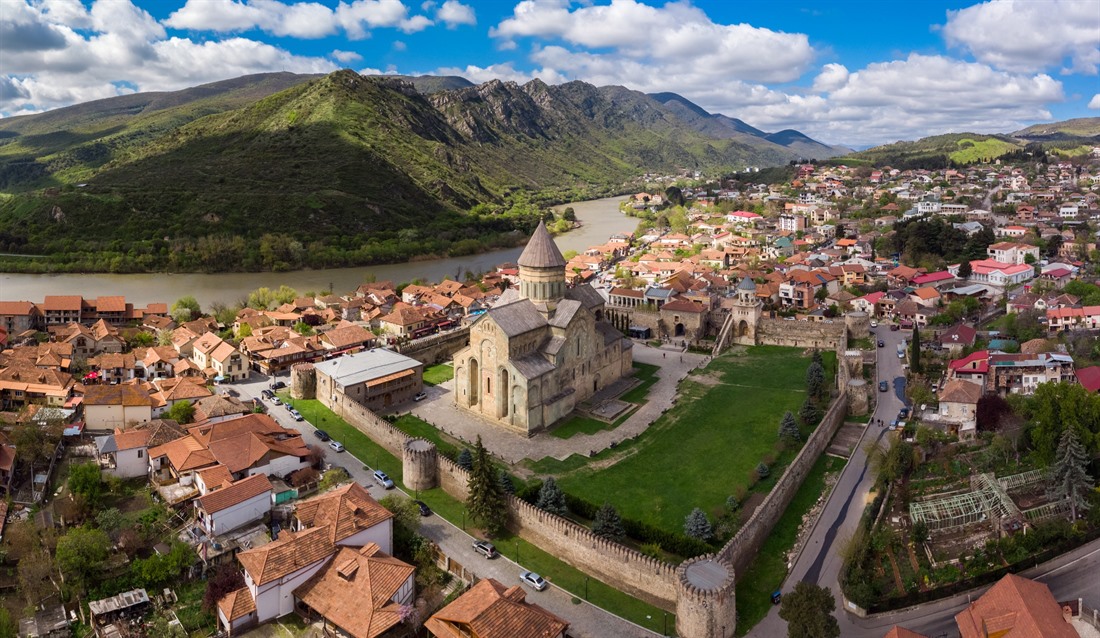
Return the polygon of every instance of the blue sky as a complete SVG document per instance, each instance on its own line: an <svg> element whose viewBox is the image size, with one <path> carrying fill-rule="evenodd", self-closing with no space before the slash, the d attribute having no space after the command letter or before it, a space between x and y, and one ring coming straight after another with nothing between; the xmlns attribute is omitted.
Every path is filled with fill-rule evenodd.
<svg viewBox="0 0 1100 638"><path fill-rule="evenodd" d="M522 2L453 0L0 0L0 115L11 116L135 91L170 90L251 73L283 70L311 74L346 67L363 73L456 74L479 83L494 78L523 82L537 76L550 84L579 79L599 85L619 84L644 92L673 91L709 110L739 118L766 131L795 128L823 141L862 146L953 131L1008 132L1036 122L1100 115L1100 3L1096 0L993 0L977 3L920 0L916 2L715 0L664 3L647 0L526 0Z"/></svg>

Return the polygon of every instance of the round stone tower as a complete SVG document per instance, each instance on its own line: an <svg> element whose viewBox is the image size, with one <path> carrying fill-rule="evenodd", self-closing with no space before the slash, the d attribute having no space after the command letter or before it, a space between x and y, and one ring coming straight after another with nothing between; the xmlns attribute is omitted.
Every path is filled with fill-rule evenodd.
<svg viewBox="0 0 1100 638"><path fill-rule="evenodd" d="M291 371L291 385L290 392L292 398L302 400L316 398L316 371L313 363L299 363L292 366Z"/></svg>
<svg viewBox="0 0 1100 638"><path fill-rule="evenodd" d="M544 223L541 221L518 260L521 296L528 298L537 305L543 305L549 310L553 310L559 300L564 298L566 289L565 274L566 261L547 230Z"/></svg>
<svg viewBox="0 0 1100 638"><path fill-rule="evenodd" d="M676 633L683 638L728 638L733 636L736 623L736 609L734 587L734 569L728 562L714 555L705 555L682 563L677 570L677 582Z"/></svg>
<svg viewBox="0 0 1100 638"><path fill-rule="evenodd" d="M847 388L848 414L852 416L859 416L866 415L869 410L869 403L870 399L869 387L866 381L861 378L854 378L849 380Z"/></svg>
<svg viewBox="0 0 1100 638"><path fill-rule="evenodd" d="M856 311L845 314L845 322L848 333L849 339L863 339L869 337L869 324L870 320L869 316L866 312Z"/></svg>
<svg viewBox="0 0 1100 638"><path fill-rule="evenodd" d="M439 485L438 475L437 450L434 444L424 439L416 438L407 441L403 449L403 460L402 479L407 488L418 490L424 490L431 489Z"/></svg>

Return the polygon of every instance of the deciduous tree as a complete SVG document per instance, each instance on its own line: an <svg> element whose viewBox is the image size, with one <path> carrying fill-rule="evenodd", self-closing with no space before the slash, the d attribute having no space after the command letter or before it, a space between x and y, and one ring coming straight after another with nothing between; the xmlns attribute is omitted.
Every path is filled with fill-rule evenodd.
<svg viewBox="0 0 1100 638"><path fill-rule="evenodd" d="M192 422L194 418L194 405L189 401L184 400L177 402L164 412L164 418L173 420L182 425L188 424Z"/></svg>
<svg viewBox="0 0 1100 638"><path fill-rule="evenodd" d="M235 562L227 562L219 565L212 576L208 580L203 599L203 608L210 612L216 609L217 604L224 596L245 586L245 580L242 572Z"/></svg>
<svg viewBox="0 0 1100 638"><path fill-rule="evenodd" d="M835 599L829 589L803 581L796 584L794 590L783 597L781 604L779 615L788 625L788 638L839 638L840 634L839 624L833 614L835 607Z"/></svg>
<svg viewBox="0 0 1100 638"><path fill-rule="evenodd" d="M109 554L111 542L107 534L101 530L85 527L71 529L59 539L56 551L56 558L59 566L63 572L83 586L93 574L98 573Z"/></svg>

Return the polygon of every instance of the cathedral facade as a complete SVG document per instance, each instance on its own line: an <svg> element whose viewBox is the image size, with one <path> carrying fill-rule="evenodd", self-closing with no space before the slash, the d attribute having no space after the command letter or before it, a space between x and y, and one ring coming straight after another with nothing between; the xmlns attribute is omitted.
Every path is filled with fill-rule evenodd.
<svg viewBox="0 0 1100 638"><path fill-rule="evenodd" d="M520 288L505 292L499 303L470 324L470 345L454 355L454 399L457 405L517 433L532 436L570 414L576 406L603 388L632 373L632 343L606 320L604 298L587 284L568 289L565 282L566 261L541 222L518 260Z"/></svg>

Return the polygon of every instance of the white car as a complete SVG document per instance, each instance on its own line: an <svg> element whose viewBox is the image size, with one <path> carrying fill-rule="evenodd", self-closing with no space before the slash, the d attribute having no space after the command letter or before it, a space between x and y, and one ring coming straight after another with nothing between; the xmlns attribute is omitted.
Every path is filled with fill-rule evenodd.
<svg viewBox="0 0 1100 638"><path fill-rule="evenodd" d="M870 327L873 328L877 328L878 326L878 322L876 321L871 321L870 323Z"/></svg>
<svg viewBox="0 0 1100 638"><path fill-rule="evenodd" d="M544 591L548 586L548 582L535 572L525 571L520 574L520 580L538 591Z"/></svg>
<svg viewBox="0 0 1100 638"><path fill-rule="evenodd" d="M338 453L344 452L345 450L344 446L340 442L336 441L331 441L329 444L330 448L331 448Z"/></svg>

